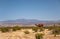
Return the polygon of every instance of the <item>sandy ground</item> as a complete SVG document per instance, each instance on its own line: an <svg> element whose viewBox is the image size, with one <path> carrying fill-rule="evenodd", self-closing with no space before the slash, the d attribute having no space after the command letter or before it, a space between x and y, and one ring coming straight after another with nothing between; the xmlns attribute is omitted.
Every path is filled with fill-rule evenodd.
<svg viewBox="0 0 60 39"><path fill-rule="evenodd" d="M0 32L0 39L37 39L35 37L35 33L33 33L32 29L24 29L20 30L12 32L8 32L4 33ZM60 35L56 37L55 37L52 35L50 35L51 31L48 31L46 28L45 31L39 33L44 33L45 35L44 34L43 39L60 39ZM31 33L28 34L25 34L24 31L27 30Z"/></svg>

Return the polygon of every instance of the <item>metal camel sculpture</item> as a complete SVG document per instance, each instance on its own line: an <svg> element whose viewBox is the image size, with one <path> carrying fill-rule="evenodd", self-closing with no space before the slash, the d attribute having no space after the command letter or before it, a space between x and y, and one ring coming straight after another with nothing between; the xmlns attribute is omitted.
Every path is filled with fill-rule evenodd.
<svg viewBox="0 0 60 39"><path fill-rule="evenodd" d="M38 27L43 27L43 24L34 24Z"/></svg>

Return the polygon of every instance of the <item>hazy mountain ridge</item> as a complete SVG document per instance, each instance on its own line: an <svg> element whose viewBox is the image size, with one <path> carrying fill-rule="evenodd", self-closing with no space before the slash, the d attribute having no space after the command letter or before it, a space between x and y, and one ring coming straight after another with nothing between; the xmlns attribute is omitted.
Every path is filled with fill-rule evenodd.
<svg viewBox="0 0 60 39"><path fill-rule="evenodd" d="M30 25L40 23L51 24L55 23L59 23L60 21L46 21L42 20L30 19L16 19L18 20L13 20L1 21L0 22L1 25L16 25L14 24L18 25L22 25L20 24L25 25Z"/></svg>
<svg viewBox="0 0 60 39"><path fill-rule="evenodd" d="M19 19L15 20L10 20L4 21L0 21L0 23L39 23L46 22L44 23L49 22L55 22L53 21L45 21L41 20L31 19Z"/></svg>

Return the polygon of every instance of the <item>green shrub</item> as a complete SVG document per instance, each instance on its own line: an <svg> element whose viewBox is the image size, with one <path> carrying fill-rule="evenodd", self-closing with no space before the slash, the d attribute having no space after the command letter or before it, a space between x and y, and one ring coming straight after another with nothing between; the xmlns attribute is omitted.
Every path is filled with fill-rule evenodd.
<svg viewBox="0 0 60 39"><path fill-rule="evenodd" d="M40 29L40 32L45 30L43 29L45 28L40 27L42 28L38 28Z"/></svg>
<svg viewBox="0 0 60 39"><path fill-rule="evenodd" d="M43 35L45 34L38 33L36 34L35 35L36 39L43 39Z"/></svg>
<svg viewBox="0 0 60 39"><path fill-rule="evenodd" d="M3 28L0 28L1 32L9 32L9 28L5 27L1 27Z"/></svg>
<svg viewBox="0 0 60 39"><path fill-rule="evenodd" d="M50 26L49 28L48 26L48 30L52 30L53 28L53 26Z"/></svg>
<svg viewBox="0 0 60 39"><path fill-rule="evenodd" d="M38 28L32 28L33 31L37 32L38 30Z"/></svg>
<svg viewBox="0 0 60 39"><path fill-rule="evenodd" d="M25 34L29 34L30 32L26 30L27 31L24 31Z"/></svg>
<svg viewBox="0 0 60 39"><path fill-rule="evenodd" d="M22 29L18 26L16 26L11 29L14 31Z"/></svg>
<svg viewBox="0 0 60 39"><path fill-rule="evenodd" d="M56 28L58 27L54 28L52 31L52 34L54 34L54 37L57 37L55 36L60 34L60 28Z"/></svg>

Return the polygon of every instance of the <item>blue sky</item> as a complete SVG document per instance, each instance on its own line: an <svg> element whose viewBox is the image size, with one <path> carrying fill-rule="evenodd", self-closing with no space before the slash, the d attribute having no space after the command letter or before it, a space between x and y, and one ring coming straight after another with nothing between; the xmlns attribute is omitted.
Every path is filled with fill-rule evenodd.
<svg viewBox="0 0 60 39"><path fill-rule="evenodd" d="M0 20L9 20L22 19L33 19L46 20L60 20L60 0L0 0Z"/></svg>

